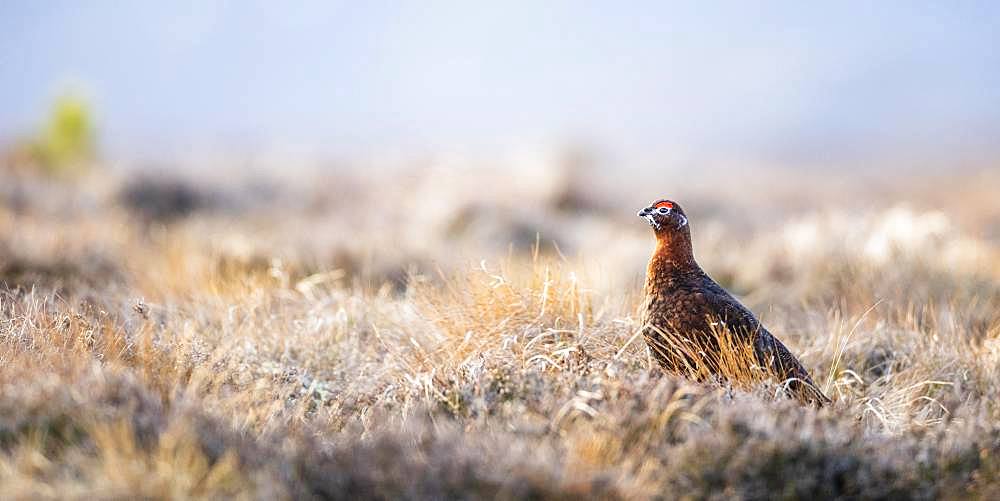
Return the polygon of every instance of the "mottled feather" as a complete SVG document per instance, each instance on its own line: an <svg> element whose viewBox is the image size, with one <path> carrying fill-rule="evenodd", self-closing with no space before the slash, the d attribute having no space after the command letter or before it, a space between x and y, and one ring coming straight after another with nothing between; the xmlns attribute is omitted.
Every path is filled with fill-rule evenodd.
<svg viewBox="0 0 1000 501"><path fill-rule="evenodd" d="M707 354L709 359L720 350L717 333L725 329L739 340L751 346L758 366L765 367L787 384L788 393L800 399L821 405L830 401L816 386L807 371L791 352L761 324L754 314L705 273L694 260L687 218L676 202L661 200L640 211L639 215L648 219L656 234L657 246L648 266L645 288L645 299L642 309L643 335L654 357L666 371L679 372L698 363L670 342L682 342L694 349ZM707 367L714 374L718 368Z"/></svg>

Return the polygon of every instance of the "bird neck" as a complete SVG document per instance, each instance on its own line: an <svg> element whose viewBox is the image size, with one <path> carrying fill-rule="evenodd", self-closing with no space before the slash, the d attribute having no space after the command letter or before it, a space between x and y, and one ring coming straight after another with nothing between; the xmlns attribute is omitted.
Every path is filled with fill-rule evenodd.
<svg viewBox="0 0 1000 501"><path fill-rule="evenodd" d="M694 259L690 234L686 232L661 235L657 235L657 243L646 273L650 277L697 269L698 266Z"/></svg>

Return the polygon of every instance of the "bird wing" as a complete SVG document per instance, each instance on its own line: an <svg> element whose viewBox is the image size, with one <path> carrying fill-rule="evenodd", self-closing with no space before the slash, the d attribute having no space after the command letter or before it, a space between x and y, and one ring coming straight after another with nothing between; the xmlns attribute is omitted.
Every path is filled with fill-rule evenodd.
<svg viewBox="0 0 1000 501"><path fill-rule="evenodd" d="M785 381L791 393L800 398L823 404L831 401L820 391L811 378L807 370L783 343L763 326L753 313L712 280L710 285L705 288L706 301L712 304L712 309L726 325L728 329L738 335L747 335L752 340L755 355L759 364L769 369L778 377Z"/></svg>

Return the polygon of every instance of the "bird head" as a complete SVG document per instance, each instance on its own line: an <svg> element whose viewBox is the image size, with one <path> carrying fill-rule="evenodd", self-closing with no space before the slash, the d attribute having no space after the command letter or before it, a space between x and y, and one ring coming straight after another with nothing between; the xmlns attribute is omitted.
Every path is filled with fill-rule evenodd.
<svg viewBox="0 0 1000 501"><path fill-rule="evenodd" d="M667 199L661 199L640 210L637 215L646 219L658 236L676 232L681 232L685 231L688 224L688 220L679 204Z"/></svg>

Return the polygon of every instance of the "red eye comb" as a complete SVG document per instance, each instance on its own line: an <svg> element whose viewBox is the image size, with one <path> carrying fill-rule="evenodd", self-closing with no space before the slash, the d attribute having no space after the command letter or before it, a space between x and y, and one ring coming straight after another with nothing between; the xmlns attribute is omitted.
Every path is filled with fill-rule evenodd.
<svg viewBox="0 0 1000 501"><path fill-rule="evenodd" d="M673 208L673 203L668 201L663 201L658 203L653 207L658 208Z"/></svg>

